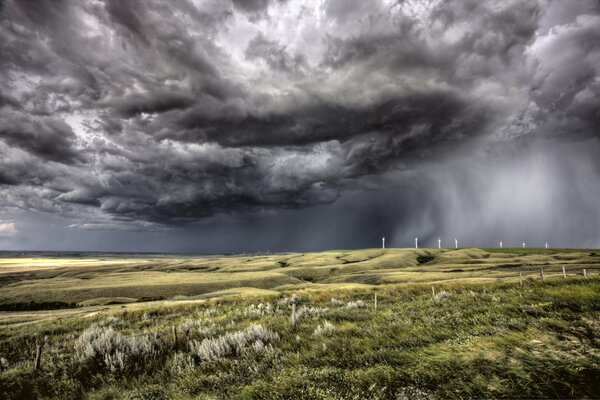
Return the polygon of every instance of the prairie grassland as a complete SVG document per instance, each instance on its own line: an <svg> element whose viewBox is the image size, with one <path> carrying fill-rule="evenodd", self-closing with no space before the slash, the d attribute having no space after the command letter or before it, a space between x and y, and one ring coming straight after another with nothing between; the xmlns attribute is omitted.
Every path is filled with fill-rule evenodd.
<svg viewBox="0 0 600 400"><path fill-rule="evenodd" d="M339 399L600 398L600 259L593 250L564 250L504 249L499 252L476 249L369 249L365 250L256 256L160 257L113 258L100 265L82 257L74 268L61 264L60 259L47 260L43 270L1 274L0 299L8 311L0 312L0 399ZM37 345L43 344L40 369L33 368ZM295 310L295 325L291 324L292 306ZM583 267L588 271L587 279L582 276ZM35 310L44 305L55 309ZM568 276L561 276L564 265Z"/></svg>
<svg viewBox="0 0 600 400"><path fill-rule="evenodd" d="M516 280L520 270L525 278L538 275L540 266L544 268L547 275L560 275L564 265L570 274L580 273L586 267L591 275L600 271L600 255L585 250L497 249L502 251L474 249L367 249L365 250L278 254L259 256L221 256L187 257L155 256L151 258L114 256L108 255L101 258L35 258L25 257L0 260L0 310L16 310L42 308L71 307L75 305L95 305L204 296L214 292L241 287L281 291L297 288L321 288L325 285L369 285L419 283L488 282L499 280Z"/></svg>

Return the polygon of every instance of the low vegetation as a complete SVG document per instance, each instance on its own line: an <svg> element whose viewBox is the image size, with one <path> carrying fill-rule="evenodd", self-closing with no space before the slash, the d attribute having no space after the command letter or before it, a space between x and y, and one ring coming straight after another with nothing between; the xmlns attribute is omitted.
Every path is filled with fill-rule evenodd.
<svg viewBox="0 0 600 400"><path fill-rule="evenodd" d="M91 305L68 309L0 312L0 399L355 399L572 398L599 398L600 394L600 280L590 255L577 253L511 254L490 270L481 269L480 264L450 263L450 255L441 251L428 266L420 266L414 253L411 266L389 265L392 270L426 268L431 277L446 270L475 268L471 278L435 279L361 285L301 284L263 289L221 291L205 298L108 305ZM563 279L561 266L547 261L544 282L534 271L532 257L571 257L568 277ZM377 274L382 264L376 264L346 274ZM374 262L346 252L346 265ZM575 265L589 269L588 278L575 273ZM318 277L322 266L302 267L305 274L313 267ZM519 270L529 271L519 283ZM60 287L51 301L60 301ZM39 369L35 365L36 353L40 354ZM285 271L295 268L292 260ZM322 282L337 276L334 272ZM474 250L471 254L490 254ZM472 257L476 261L493 259ZM295 324L290 323L295 312Z"/></svg>

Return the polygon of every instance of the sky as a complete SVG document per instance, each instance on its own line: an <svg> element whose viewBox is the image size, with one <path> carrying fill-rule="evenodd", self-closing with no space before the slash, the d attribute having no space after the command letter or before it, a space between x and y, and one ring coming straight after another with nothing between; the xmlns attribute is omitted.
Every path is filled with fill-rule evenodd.
<svg viewBox="0 0 600 400"><path fill-rule="evenodd" d="M505 246L600 247L600 3L596 0L543 1L311 0L128 0L0 0L0 250L135 251L208 253L272 251L302 251L379 247L383 235L389 247L412 247L417 236L422 247L453 246L456 237L460 246L496 247L502 240Z"/></svg>

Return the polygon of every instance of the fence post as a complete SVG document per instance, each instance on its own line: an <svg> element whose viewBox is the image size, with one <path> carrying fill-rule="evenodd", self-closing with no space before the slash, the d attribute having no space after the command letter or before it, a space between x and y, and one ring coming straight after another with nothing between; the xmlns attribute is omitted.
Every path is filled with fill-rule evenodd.
<svg viewBox="0 0 600 400"><path fill-rule="evenodd" d="M38 339L36 339L36 352L34 368L36 371L40 369L41 365L41 361L43 348L46 341L46 336L44 336L43 342Z"/></svg>
<svg viewBox="0 0 600 400"><path fill-rule="evenodd" d="M431 286L432 292L432 299L435 299L435 287L433 286Z"/></svg>
<svg viewBox="0 0 600 400"><path fill-rule="evenodd" d="M292 303L291 319L291 323L292 327L295 327L297 321L296 310L296 304L294 303Z"/></svg>
<svg viewBox="0 0 600 400"><path fill-rule="evenodd" d="M177 329L175 325L173 325L172 328L173 346L173 350L177 350L177 341L178 343L177 336Z"/></svg>
<svg viewBox="0 0 600 400"><path fill-rule="evenodd" d="M374 308L375 312L377 310L378 302L377 294L375 291L374 296Z"/></svg>
<svg viewBox="0 0 600 400"><path fill-rule="evenodd" d="M540 267L540 274L542 282L544 281L544 274L543 267Z"/></svg>
<svg viewBox="0 0 600 400"><path fill-rule="evenodd" d="M563 278L567 279L565 278L567 277L566 274L565 266L562 266L562 268Z"/></svg>
<svg viewBox="0 0 600 400"><path fill-rule="evenodd" d="M587 271L584 267L583 272L584 279L585 278L587 278Z"/></svg>
<svg viewBox="0 0 600 400"><path fill-rule="evenodd" d="M522 273L522 271L519 271L519 282L520 286L523 286Z"/></svg>

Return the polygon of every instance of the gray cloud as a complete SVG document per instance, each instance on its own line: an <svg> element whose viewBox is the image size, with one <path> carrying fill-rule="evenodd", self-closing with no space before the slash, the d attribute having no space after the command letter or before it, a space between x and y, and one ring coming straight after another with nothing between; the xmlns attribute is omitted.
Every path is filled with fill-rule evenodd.
<svg viewBox="0 0 600 400"><path fill-rule="evenodd" d="M451 191L463 191L473 199L473 208L488 209L476 200L496 191L473 176L447 186L437 179L440 165L482 168L481 157L488 157L493 165L519 164L539 148L561 157L554 149L577 150L590 161L595 144L581 149L576 143L598 140L600 97L600 11L596 2L454 1L366 2L330 0L323 2L248 1L164 2L156 0L123 2L29 1L6 0L0 10L0 179L3 190L0 205L76 219L70 229L107 230L112 224L122 232L129 223L136 231L195 225L205 220L256 216L332 207L349 195L365 204L361 211L368 214L369 195L393 187L421 193L425 199L404 193L398 195L403 206L394 213L399 227L419 223L408 209L427 216L430 225L456 225L438 205ZM429 183L446 189L432 192L408 177L426 169ZM574 167L566 163L553 179L569 180ZM584 204L585 198L564 196L563 203ZM385 225L386 216L378 214L373 219Z"/></svg>
<svg viewBox="0 0 600 400"><path fill-rule="evenodd" d="M55 119L48 117L39 117L20 115L16 113L2 113L0 121L0 139L12 146L20 148L30 153L50 161L65 163L72 163L78 161L83 161L85 157L77 152L75 148L75 135L70 126L60 119Z"/></svg>
<svg viewBox="0 0 600 400"><path fill-rule="evenodd" d="M292 73L301 73L306 66L306 59L300 54L292 55L287 52L285 46L275 41L269 40L260 32L249 42L245 52L246 58L250 60L263 59L270 68L275 71L282 71Z"/></svg>

